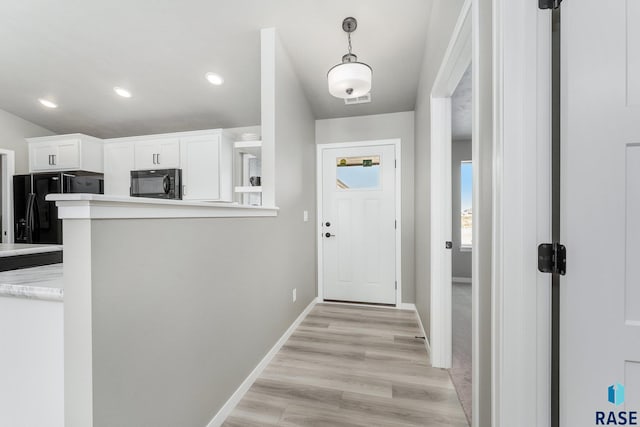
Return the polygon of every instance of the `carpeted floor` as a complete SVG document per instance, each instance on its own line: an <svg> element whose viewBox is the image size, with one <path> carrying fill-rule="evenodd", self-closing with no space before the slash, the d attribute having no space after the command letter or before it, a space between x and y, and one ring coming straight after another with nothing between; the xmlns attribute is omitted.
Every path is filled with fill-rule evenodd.
<svg viewBox="0 0 640 427"><path fill-rule="evenodd" d="M453 316L453 339L452 346L453 354L452 367L450 371L450 375L463 407L465 413L470 424L472 413L471 409L472 391L472 362L471 358L472 352L472 336L471 311L472 307L471 300L471 284L454 282L452 294Z"/></svg>

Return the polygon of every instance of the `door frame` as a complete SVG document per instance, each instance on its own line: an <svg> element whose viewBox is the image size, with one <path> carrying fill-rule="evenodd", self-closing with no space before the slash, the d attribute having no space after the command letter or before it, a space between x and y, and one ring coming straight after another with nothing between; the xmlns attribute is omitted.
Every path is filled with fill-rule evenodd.
<svg viewBox="0 0 640 427"><path fill-rule="evenodd" d="M14 243L13 210L13 177L15 173L15 152L12 150L0 149L0 160L2 168L2 186L1 190L2 198L2 229L7 231L5 235L0 236L0 242L5 243Z"/></svg>
<svg viewBox="0 0 640 427"><path fill-rule="evenodd" d="M431 183L430 187L431 201L431 243L430 247L431 269L430 275L431 283L431 328L430 341L432 366L440 368L450 368L452 363L452 274L446 274L445 262L451 263L451 251L447 255L443 250L445 241L452 241L452 188L451 184L452 176L451 156L452 132L451 98L463 75L472 61L472 25L471 0L466 0L462 7L448 46L431 91ZM477 197L475 185L473 193L474 204Z"/></svg>
<svg viewBox="0 0 640 427"><path fill-rule="evenodd" d="M401 253L402 239L402 217L401 202L402 204L401 183L401 138L395 138L393 139L375 140L348 142L318 144L316 148L316 175L317 207L316 211L318 240L317 241L317 292L319 301L324 301L323 266L323 240L322 236L323 228L323 151L327 149L373 147L377 146L390 145L394 146L396 166L395 171L395 212L397 224L395 238L395 263L397 286L395 308L402 308L402 267L401 263L402 259Z"/></svg>
<svg viewBox="0 0 640 427"><path fill-rule="evenodd" d="M494 131L493 162L492 338L492 426L497 427L519 426L524 427L550 426L551 420L551 275L537 272L537 244L551 241L551 171L552 161L551 96L552 72L551 68L552 46L551 10L541 11L536 1L516 2L509 0L493 0L493 109Z"/></svg>

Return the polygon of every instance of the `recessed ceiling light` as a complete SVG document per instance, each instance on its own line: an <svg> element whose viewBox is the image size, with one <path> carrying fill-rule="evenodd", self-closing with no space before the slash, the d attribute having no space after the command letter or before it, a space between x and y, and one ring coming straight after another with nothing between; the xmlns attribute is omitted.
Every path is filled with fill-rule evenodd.
<svg viewBox="0 0 640 427"><path fill-rule="evenodd" d="M51 101L46 99L41 98L37 100L44 106L52 109L59 107L58 106L58 105Z"/></svg>
<svg viewBox="0 0 640 427"><path fill-rule="evenodd" d="M219 75L211 72L208 72L205 76L208 81L212 84L218 86L223 84L224 83L224 79Z"/></svg>
<svg viewBox="0 0 640 427"><path fill-rule="evenodd" d="M119 87L114 87L114 91L120 96L126 98L131 98L132 96L131 92L123 88Z"/></svg>

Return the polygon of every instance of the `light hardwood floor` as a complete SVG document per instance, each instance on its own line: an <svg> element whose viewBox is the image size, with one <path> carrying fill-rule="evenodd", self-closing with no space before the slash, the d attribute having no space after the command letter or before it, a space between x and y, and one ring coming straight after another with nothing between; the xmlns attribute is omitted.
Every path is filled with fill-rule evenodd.
<svg viewBox="0 0 640 427"><path fill-rule="evenodd" d="M224 423L224 427L281 426L330 426L334 427L409 426L468 426L467 421L447 371L430 367L423 340L415 338L420 332L415 313L408 310L332 304L317 304L295 331Z"/></svg>

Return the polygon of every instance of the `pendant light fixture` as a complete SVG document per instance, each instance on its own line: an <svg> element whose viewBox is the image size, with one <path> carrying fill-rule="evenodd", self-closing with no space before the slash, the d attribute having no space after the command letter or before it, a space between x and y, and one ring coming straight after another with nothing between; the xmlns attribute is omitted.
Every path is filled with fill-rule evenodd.
<svg viewBox="0 0 640 427"><path fill-rule="evenodd" d="M348 53L342 57L342 63L336 65L329 70L327 76L329 93L335 97L344 99L360 97L367 94L371 90L372 70L370 66L364 63L357 61L357 56L352 53L351 38L351 33L355 31L357 27L357 20L352 17L348 17L343 20L342 27L344 31L348 34Z"/></svg>

